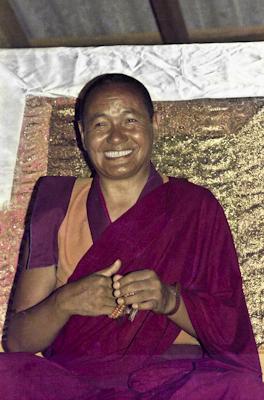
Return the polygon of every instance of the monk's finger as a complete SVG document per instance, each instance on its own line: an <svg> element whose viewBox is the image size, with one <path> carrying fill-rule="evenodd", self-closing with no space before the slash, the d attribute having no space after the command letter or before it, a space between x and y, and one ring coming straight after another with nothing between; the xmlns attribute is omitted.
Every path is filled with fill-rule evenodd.
<svg viewBox="0 0 264 400"><path fill-rule="evenodd" d="M122 264L121 260L117 259L113 264L108 267L97 272L97 274L99 274L107 277L111 277L116 274L121 267Z"/></svg>
<svg viewBox="0 0 264 400"><path fill-rule="evenodd" d="M137 305L136 309L141 310L150 311L154 311L156 309L157 305L156 301L154 300L150 300L142 303L137 304L136 307Z"/></svg>
<svg viewBox="0 0 264 400"><path fill-rule="evenodd" d="M112 288L110 287L99 286L101 285L97 286L96 286L91 290L86 292L87 298L91 297L96 301L100 301L107 297L110 298L114 299L113 292Z"/></svg>
<svg viewBox="0 0 264 400"><path fill-rule="evenodd" d="M117 297L122 297L127 295L132 292L137 292L147 290L153 290L160 291L161 287L161 284L159 280L150 279L147 279L139 281L134 281L130 283L121 285L115 290L114 291L114 296Z"/></svg>
<svg viewBox="0 0 264 400"><path fill-rule="evenodd" d="M119 284L118 283L120 282L118 282L122 277L123 276L119 274L115 274L112 278L113 283Z"/></svg>
<svg viewBox="0 0 264 400"><path fill-rule="evenodd" d="M155 297L155 292L151 290L143 290L145 291L133 292L132 292L124 297L125 296L117 298L117 303L121 305L123 304L128 305L132 305L133 303L137 304L148 301L154 301L156 305L157 301L157 300Z"/></svg>
<svg viewBox="0 0 264 400"><path fill-rule="evenodd" d="M107 297L109 298L105 298L103 303L103 307L104 306L115 308L117 304L116 300L112 297L112 298Z"/></svg>
<svg viewBox="0 0 264 400"><path fill-rule="evenodd" d="M156 271L145 269L143 270L141 270L129 273L124 276L119 280L120 286L121 287L122 287L131 283L145 280L150 279L158 280L158 278L155 272Z"/></svg>
<svg viewBox="0 0 264 400"><path fill-rule="evenodd" d="M83 288L85 289L85 287L90 288L91 286L99 288L102 287L108 288L112 288L112 283L113 285L112 279L111 277L107 277L99 274L97 272L93 274L80 279L79 281L80 281Z"/></svg>
<svg viewBox="0 0 264 400"><path fill-rule="evenodd" d="M109 298L114 299L115 302L115 296L114 296L112 288L106 288L103 293L102 296L105 297Z"/></svg>

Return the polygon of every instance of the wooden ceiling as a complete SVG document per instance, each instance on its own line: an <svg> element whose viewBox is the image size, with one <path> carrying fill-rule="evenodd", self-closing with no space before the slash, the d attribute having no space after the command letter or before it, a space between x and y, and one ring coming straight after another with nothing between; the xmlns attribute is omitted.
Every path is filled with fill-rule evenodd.
<svg viewBox="0 0 264 400"><path fill-rule="evenodd" d="M224 0L220 1L215 0L76 0L0 0L0 48L21 48L67 46L89 46L131 44L170 44L216 42L249 41L259 41L264 40L264 27L261 23L264 18L264 0ZM216 4L222 3L222 8Z"/></svg>

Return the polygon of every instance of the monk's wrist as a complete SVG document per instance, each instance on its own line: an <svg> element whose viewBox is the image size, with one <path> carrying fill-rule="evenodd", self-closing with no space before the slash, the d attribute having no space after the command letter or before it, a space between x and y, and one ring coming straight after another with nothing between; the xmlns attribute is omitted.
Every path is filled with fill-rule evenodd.
<svg viewBox="0 0 264 400"><path fill-rule="evenodd" d="M172 302L170 302L169 309L167 310L165 315L170 317L176 314L179 308L180 304L180 287L179 283L177 283L173 285L169 285L168 288Z"/></svg>
<svg viewBox="0 0 264 400"><path fill-rule="evenodd" d="M71 313L68 306L69 290L69 289L68 285L65 285L55 291L54 294L55 311L59 317L66 320L70 318L71 314Z"/></svg>

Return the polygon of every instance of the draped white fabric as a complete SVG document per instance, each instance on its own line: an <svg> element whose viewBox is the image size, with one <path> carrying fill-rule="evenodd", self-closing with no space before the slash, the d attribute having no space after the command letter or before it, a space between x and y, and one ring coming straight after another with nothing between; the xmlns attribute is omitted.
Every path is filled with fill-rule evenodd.
<svg viewBox="0 0 264 400"><path fill-rule="evenodd" d="M174 45L152 46L119 46L88 48L64 48L0 50L0 182L0 207L8 204L11 191L18 144L26 96L30 95L54 97L63 96L76 96L84 84L95 76L107 72L121 72L131 75L140 80L147 86L154 100L187 100L201 98L219 98L264 96L264 43L260 42L250 43Z"/></svg>

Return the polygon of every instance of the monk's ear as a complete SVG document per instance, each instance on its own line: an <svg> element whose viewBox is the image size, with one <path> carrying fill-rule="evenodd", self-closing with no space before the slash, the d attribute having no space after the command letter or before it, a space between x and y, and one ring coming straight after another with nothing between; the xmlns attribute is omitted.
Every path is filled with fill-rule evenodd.
<svg viewBox="0 0 264 400"><path fill-rule="evenodd" d="M154 112L152 120L152 124L153 126L154 132L157 132L158 131L161 119L161 117L160 113L156 112Z"/></svg>
<svg viewBox="0 0 264 400"><path fill-rule="evenodd" d="M76 122L78 123L78 128L80 133L82 144L85 150L86 150L84 138L84 132L83 123L82 125L81 121Z"/></svg>

